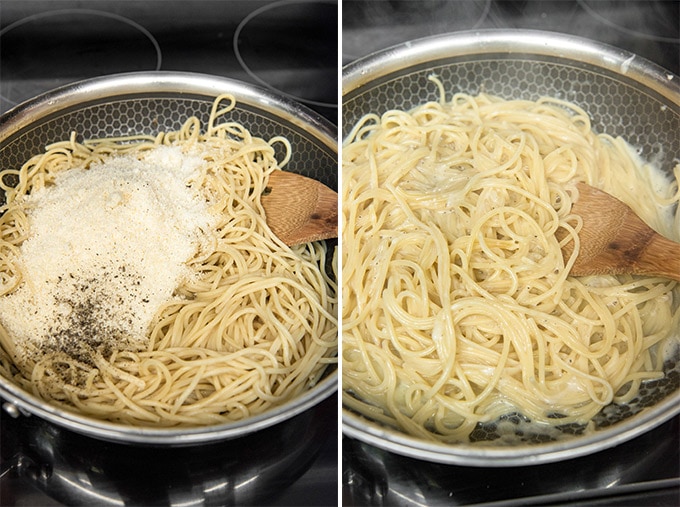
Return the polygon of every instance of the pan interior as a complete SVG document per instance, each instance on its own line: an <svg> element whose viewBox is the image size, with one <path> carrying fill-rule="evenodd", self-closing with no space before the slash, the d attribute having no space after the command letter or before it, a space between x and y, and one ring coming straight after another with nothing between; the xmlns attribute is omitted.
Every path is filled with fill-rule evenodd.
<svg viewBox="0 0 680 507"><path fill-rule="evenodd" d="M230 119L243 125L254 135L267 139L283 135L290 141L293 155L286 168L318 180L333 188L337 188L337 153L332 126L325 120L305 110L297 114L298 105L284 99L265 97L260 100L255 89L242 93L243 85L229 80L192 75L151 74L147 77L140 74L93 80L84 84L97 90L97 97L79 101L74 99L79 93L79 84L56 91L57 97L63 97L68 106L61 108L54 95L38 97L24 109L7 113L4 118L6 127L25 114L32 115L32 122L18 129L4 128L0 155L0 166L5 167L18 167L53 142L65 140L74 132L78 141L107 137L131 136L137 134L151 135L179 129L189 117L196 116L202 125L206 125L215 96L233 89L237 106L229 113ZM4 379L0 379L0 389L4 398L25 411L34 413L84 434L111 441L162 444L190 444L240 436L280 422L311 407L334 392L337 387L337 368L333 366L326 369L324 376L312 390L279 407L248 420L222 425L184 429L160 428L135 428L93 419L48 405L12 384L3 385ZM325 266L329 276L333 276L330 258ZM163 85L154 90L154 79L163 79ZM335 240L327 242L331 253L336 244ZM0 193L0 201L4 204L4 193ZM144 82L141 88L133 79ZM282 153L277 153L277 159L282 160ZM283 149L275 143L275 150Z"/></svg>
<svg viewBox="0 0 680 507"><path fill-rule="evenodd" d="M442 82L448 101L453 93L460 92L475 95L486 93L508 100L517 99L534 100L547 96L572 102L584 108L591 118L593 131L623 137L645 160L671 175L680 150L680 105L626 76L608 69L563 57L507 52L470 54L434 59L411 57L407 52L418 47L418 40L413 44L377 55L383 58L359 62L345 75L362 82L346 82L343 100L343 138L347 135L362 116L369 113L380 115L392 109L409 110L426 102L440 100L440 91L429 79L433 76ZM477 465L486 463L489 458L503 458L495 464L514 464L517 459L543 452L543 461L558 459L555 451L580 446L579 441L587 439L591 452L593 441L609 439L627 424L628 431L634 426L635 416L650 407L665 405L659 423L678 411L677 403L669 401L680 398L680 348L676 347L664 364L664 378L645 382L636 397L628 403L607 405L593 420L595 435L586 430L587 425L573 424L548 428L533 423L521 413L509 413L492 422L478 425L469 436L470 443L450 446L421 441L367 419L345 407L344 431L352 436L399 453L434 461ZM384 72L374 72L387 60L401 68ZM526 452L511 457L512 449Z"/></svg>

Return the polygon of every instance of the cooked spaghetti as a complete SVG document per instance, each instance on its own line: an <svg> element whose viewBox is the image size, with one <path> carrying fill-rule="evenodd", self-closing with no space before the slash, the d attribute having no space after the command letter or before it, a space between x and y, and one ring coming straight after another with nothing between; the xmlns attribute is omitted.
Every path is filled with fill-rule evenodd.
<svg viewBox="0 0 680 507"><path fill-rule="evenodd" d="M588 115L576 105L549 98L532 101L455 94L448 102L441 84L435 79L442 99L408 110L365 115L343 143L342 218L342 372L344 405L367 416L416 436L450 443L466 441L476 425L518 412L535 423L548 425L585 424L607 404L632 400L643 380L661 378L663 358L655 346L677 332L680 321L675 282L658 277L622 276L571 277L568 273L574 258L563 260L561 245L573 241L577 255L579 220L569 212L576 195L574 181L585 181L622 199L656 230L677 241L680 227L678 180L680 168L676 167L673 179L654 186L654 170L638 164L623 140L593 133Z"/></svg>
<svg viewBox="0 0 680 507"><path fill-rule="evenodd" d="M193 426L224 423L250 417L287 401L313 386L337 357L337 316L335 256L322 241L288 248L268 229L260 200L271 172L280 170L290 159L291 145L285 138L261 139L227 117L236 104L234 98L226 94L215 99L205 132L197 118L190 118L179 131L145 136L77 142L74 133L69 140L55 143L17 169L5 169L0 176L6 197L0 220L0 367L3 375L42 399L85 415L136 426ZM282 161L275 160L275 143L285 148Z"/></svg>

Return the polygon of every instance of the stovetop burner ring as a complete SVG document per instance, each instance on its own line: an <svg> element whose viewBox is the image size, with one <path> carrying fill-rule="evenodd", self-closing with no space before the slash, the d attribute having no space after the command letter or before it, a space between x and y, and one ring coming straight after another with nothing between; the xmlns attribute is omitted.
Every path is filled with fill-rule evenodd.
<svg viewBox="0 0 680 507"><path fill-rule="evenodd" d="M335 97L329 98L329 101L307 97L299 93L294 93L287 91L267 80L262 78L246 61L247 59L242 52L240 42L242 34L244 30L250 22L265 13L281 7L300 4L324 4L336 6L337 2L330 0L280 0L280 1L269 3L253 11L249 14L239 23L234 32L232 41L234 54L238 62L249 77L259 84L275 91L296 101L312 106L328 108L337 108L337 102L333 100Z"/></svg>
<svg viewBox="0 0 680 507"><path fill-rule="evenodd" d="M107 29L112 33L118 33L121 26L129 27L150 43L149 62L155 60L152 65L141 69L136 64L139 56L131 57L115 44L109 44L103 37L95 46L69 47L62 49L58 46L53 46L39 50L44 54L44 58L37 57L29 44L22 44L21 52L14 51L11 58L3 59L3 84L7 83L0 92L0 100L13 106L44 90L56 87L72 80L74 72L82 73L82 69L88 69L89 75L76 75L80 78L95 77L102 73L110 73L113 65L113 71L120 72L136 70L160 70L162 63L162 53L160 45L152 33L139 23L129 18L113 12L86 8L67 8L39 12L19 19L9 24L0 30L0 37L5 37L24 27L29 31L16 39L19 43L34 38L30 26L34 23L53 22L62 32L57 34L51 33L50 37L59 43L59 36L68 33L77 37L87 37L80 28L72 29L83 19L94 19L89 36L95 35L96 27ZM12 51L11 44L4 43L3 53ZM23 82L21 87L9 85L13 82ZM98 24L106 21L114 23L110 26ZM73 45L81 39L73 38ZM48 68L47 73L43 68L46 64ZM38 24L38 32L42 28Z"/></svg>
<svg viewBox="0 0 680 507"><path fill-rule="evenodd" d="M8 32L24 24L41 19L63 15L82 14L99 16L120 21L133 27L145 35L153 45L157 56L157 63L154 70L160 70L162 59L162 54L160 46L155 38L148 30L138 23L131 19L111 12L85 8L71 8L69 9L61 9L37 13L18 20L8 25L0 30L0 36L4 35Z"/></svg>

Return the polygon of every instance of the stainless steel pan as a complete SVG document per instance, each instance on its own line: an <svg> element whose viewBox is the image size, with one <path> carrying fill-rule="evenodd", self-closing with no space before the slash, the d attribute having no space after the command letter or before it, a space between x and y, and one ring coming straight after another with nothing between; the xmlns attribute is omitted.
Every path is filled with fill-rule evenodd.
<svg viewBox="0 0 680 507"><path fill-rule="evenodd" d="M146 72L101 77L77 83L49 92L12 109L0 118L0 167L20 167L30 156L41 152L48 143L67 139L73 130L84 138L111 137L135 134L153 134L163 130L178 129L189 116L196 116L206 122L215 96L227 92L234 94L238 104L231 117L246 126L253 134L267 138L282 134L291 141L294 155L287 169L318 179L333 188L337 188L337 143L333 125L311 110L278 94L233 80L192 73ZM0 377L0 396L5 401L4 410L17 417L34 414L51 422L86 435L111 441L160 445L190 445L240 437L288 420L313 407L334 393L337 388L337 368L331 368L326 375L313 389L284 405L257 416L235 423L205 427L176 429L138 428L100 421L52 406L24 391L5 378Z"/></svg>
<svg viewBox="0 0 680 507"><path fill-rule="evenodd" d="M465 32L428 38L402 44L368 56L347 66L342 77L343 137L359 118L368 112L380 114L392 108L408 109L438 97L438 90L428 82L428 76L435 73L447 89L474 94L484 92L510 99L535 99L544 95L565 99L582 106L591 116L595 131L621 136L638 149L641 156L669 172L680 156L680 78L633 54L606 45L567 35L537 31L490 30ZM496 444L503 427L515 432L513 421L497 422L475 429L476 444L448 445L421 440L381 425L347 409L343 410L343 433L395 453L435 462L479 466L510 466L549 462L591 453L628 440L680 413L680 358L677 354L665 364L665 378L647 382L636 398L626 405L605 407L595 419L596 432L581 434L576 427L568 427L556 438L529 428L522 442L509 446Z"/></svg>

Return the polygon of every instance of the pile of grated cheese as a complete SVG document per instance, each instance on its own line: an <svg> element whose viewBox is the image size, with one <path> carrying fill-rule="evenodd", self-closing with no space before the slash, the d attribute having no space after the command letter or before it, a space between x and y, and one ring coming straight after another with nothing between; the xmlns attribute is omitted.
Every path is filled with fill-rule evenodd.
<svg viewBox="0 0 680 507"><path fill-rule="evenodd" d="M28 195L24 204L29 221L29 238L21 245L19 258L23 281L16 290L0 299L0 320L12 337L18 352L31 350L61 352L87 363L93 362L82 354L94 349L105 355L114 350L145 348L150 324L161 305L170 300L179 284L190 275L187 263L196 253L216 219L209 211L207 202L191 187L205 163L199 153L185 156L179 148L163 146L146 152L141 161L132 155L119 155L86 169L73 169L57 175L54 184Z"/></svg>

